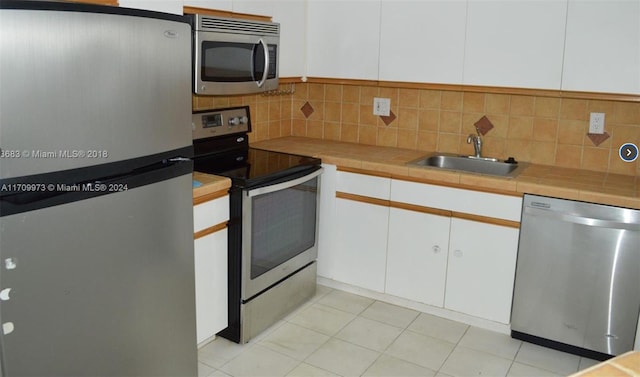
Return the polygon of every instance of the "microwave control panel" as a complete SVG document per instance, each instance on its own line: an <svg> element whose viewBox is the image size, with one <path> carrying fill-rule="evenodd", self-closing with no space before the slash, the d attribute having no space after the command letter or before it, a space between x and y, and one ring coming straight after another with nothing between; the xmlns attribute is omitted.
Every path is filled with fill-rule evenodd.
<svg viewBox="0 0 640 377"><path fill-rule="evenodd" d="M232 135L238 133L247 133L251 131L250 113L248 105L239 107L192 112L192 132L194 140L212 137Z"/></svg>

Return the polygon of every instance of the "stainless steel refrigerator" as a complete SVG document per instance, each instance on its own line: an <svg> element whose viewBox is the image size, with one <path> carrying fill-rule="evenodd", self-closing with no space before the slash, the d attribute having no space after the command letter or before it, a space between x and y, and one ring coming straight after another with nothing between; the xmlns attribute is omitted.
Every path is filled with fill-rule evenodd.
<svg viewBox="0 0 640 377"><path fill-rule="evenodd" d="M197 374L193 244L191 112L191 30L180 16L100 6L53 2L1 1L0 6L0 318L2 376L157 375L185 376Z"/></svg>

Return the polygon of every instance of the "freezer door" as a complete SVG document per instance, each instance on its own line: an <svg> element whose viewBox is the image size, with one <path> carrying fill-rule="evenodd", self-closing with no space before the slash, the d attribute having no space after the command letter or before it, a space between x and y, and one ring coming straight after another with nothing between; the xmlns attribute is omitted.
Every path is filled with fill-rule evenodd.
<svg viewBox="0 0 640 377"><path fill-rule="evenodd" d="M0 9L0 118L1 178L24 176L121 161L178 149L191 145L191 29L187 23L154 18L151 12L120 14L90 13L86 11L89 6L58 3L57 7L67 10ZM83 7L83 12L71 10Z"/></svg>
<svg viewBox="0 0 640 377"><path fill-rule="evenodd" d="M195 376L197 372L193 246L192 179L190 173L153 184L61 205L0 217L0 315L5 333L0 336L5 375L52 375L63 376L112 375Z"/></svg>

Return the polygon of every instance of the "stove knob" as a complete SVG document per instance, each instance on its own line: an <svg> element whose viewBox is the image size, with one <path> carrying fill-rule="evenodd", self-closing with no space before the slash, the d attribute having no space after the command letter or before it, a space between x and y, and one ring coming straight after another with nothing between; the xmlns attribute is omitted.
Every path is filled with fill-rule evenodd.
<svg viewBox="0 0 640 377"><path fill-rule="evenodd" d="M240 124L247 124L248 122L248 118L247 116L243 116L241 117L240 118Z"/></svg>
<svg viewBox="0 0 640 377"><path fill-rule="evenodd" d="M241 120L237 117L232 117L234 118L230 118L228 122L230 126L234 126L240 124L241 122Z"/></svg>

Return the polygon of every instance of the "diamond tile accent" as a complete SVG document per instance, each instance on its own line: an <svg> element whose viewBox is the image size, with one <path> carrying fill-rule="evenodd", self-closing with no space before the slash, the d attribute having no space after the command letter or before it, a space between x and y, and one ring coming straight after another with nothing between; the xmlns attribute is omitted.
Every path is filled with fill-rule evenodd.
<svg viewBox="0 0 640 377"><path fill-rule="evenodd" d="M309 118L314 111L313 107L312 106L309 102L306 102L300 109L306 118Z"/></svg>
<svg viewBox="0 0 640 377"><path fill-rule="evenodd" d="M608 139L611 136L606 132L602 133L604 134L596 134L588 133L587 135L592 142L595 146L598 146Z"/></svg>
<svg viewBox="0 0 640 377"><path fill-rule="evenodd" d="M390 115L388 116L380 116L380 117L385 124L386 125L388 126L389 125L396 119L396 115L392 112L394 111L390 111Z"/></svg>
<svg viewBox="0 0 640 377"><path fill-rule="evenodd" d="M485 135L494 127L490 120L485 116L482 117L473 125L477 128L481 135Z"/></svg>

